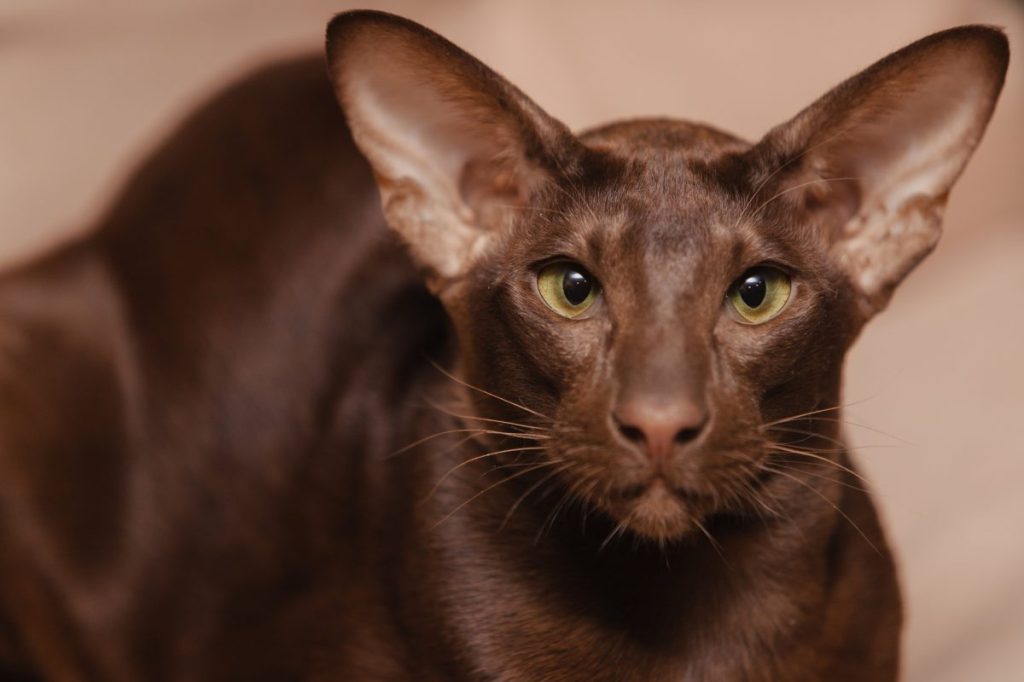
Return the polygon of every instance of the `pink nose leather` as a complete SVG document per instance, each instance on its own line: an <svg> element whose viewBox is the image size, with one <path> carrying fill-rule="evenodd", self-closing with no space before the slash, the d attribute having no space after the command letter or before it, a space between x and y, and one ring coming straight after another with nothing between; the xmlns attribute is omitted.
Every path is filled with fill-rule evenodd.
<svg viewBox="0 0 1024 682"><path fill-rule="evenodd" d="M628 440L644 447L646 453L652 459L665 459L671 454L676 445L681 445L696 439L707 421L707 412L704 406L691 400L662 401L642 400L635 399L619 405L614 414L615 421L621 434Z"/></svg>

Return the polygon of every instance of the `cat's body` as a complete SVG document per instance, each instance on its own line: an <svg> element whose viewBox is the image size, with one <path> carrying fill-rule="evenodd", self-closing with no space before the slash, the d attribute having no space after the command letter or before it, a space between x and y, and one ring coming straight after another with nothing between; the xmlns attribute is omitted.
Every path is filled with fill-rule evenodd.
<svg viewBox="0 0 1024 682"><path fill-rule="evenodd" d="M92 679L195 679L225 640L242 639L241 630L271 628L273 614L316 585L313 575L332 565L321 552L352 554L345 525L366 515L355 468L364 438L379 438L389 407L404 413L415 365L444 328L407 259L387 236L369 169L351 144L319 59L273 68L227 93L188 122L142 171L97 233L35 265L7 275L2 285L3 355L4 603L22 645L48 674L78 666ZM224 657L237 663L251 656L258 671L281 656L264 644ZM56 600L48 609L16 602L34 593ZM396 385L384 406L372 402L391 380ZM39 526L49 513L63 524ZM40 612L50 621L32 625Z"/></svg>
<svg viewBox="0 0 1024 682"><path fill-rule="evenodd" d="M517 459L555 433L555 407L523 389L494 398L481 392L480 366L500 378L518 373L464 341L468 319L500 350L519 353L539 340L452 298L429 267L431 286L455 312L454 325L386 224L370 167L353 143L319 59L274 67L231 89L197 114L146 164L94 234L0 280L0 673L23 680L288 680L886 680L897 676L901 614L895 570L871 502L841 445L835 420L791 421L833 445L820 449L836 466L796 469L751 483L763 494L755 506L708 511L691 531L653 541L624 532L623 522L551 487L542 467ZM646 166L666 182L688 167L709 187L743 187L747 181L735 162L753 147L709 128L665 121L635 121L584 134L574 189L630 206ZM790 370L766 415L781 418L838 404L841 357L860 325L820 320L789 342L814 372ZM625 257L651 247L642 240L616 249ZM698 510L702 493L678 493ZM517 451L493 461L494 449Z"/></svg>
<svg viewBox="0 0 1024 682"><path fill-rule="evenodd" d="M55 597L46 616L73 624L53 649L33 652L48 671L67 655L103 680L122 670L126 679L198 678L208 657L270 679L288 679L302 670L289 654L321 660L327 679L370 679L388 669L396 679L450 679L484 670L503 679L622 679L627 669L637 679L679 679L710 664L704 677L818 678L822 647L845 651L844 665L878 659L867 680L892 675L900 615L890 560L833 517L779 534L811 533L812 539L779 537L761 523L744 532L715 529L722 557L708 543L635 555L631 542L597 551L607 532L593 520L586 539L557 524L536 544L533 537L546 519L525 507L501 533L474 527L472 508L438 526L444 556L434 557L420 533L440 517L418 506L436 480L423 450L386 456L420 437L456 427L443 413L422 409L433 385L449 382L428 363L446 337L444 319L396 241L387 234L368 167L352 146L318 59L269 71L227 95L190 123L147 168L99 234L3 282L4 380L26 412L3 414L5 501L33 516L5 535L5 585ZM821 606L830 602L846 616L863 608L885 647L838 628L825 628ZM861 492L844 489L841 504L885 551L874 515ZM4 599L29 648L41 647L14 594ZM479 462L443 503L457 505L489 465ZM68 513L77 526L37 529L32 522L53 512ZM858 554L856 575L839 575L830 554ZM504 513L523 490L512 486L486 500ZM438 453L454 444L447 439L425 444ZM261 158L239 164L239 148ZM294 130L286 122L301 117L307 124ZM98 605L99 614L76 605L79 601ZM67 577L44 570L49 561Z"/></svg>

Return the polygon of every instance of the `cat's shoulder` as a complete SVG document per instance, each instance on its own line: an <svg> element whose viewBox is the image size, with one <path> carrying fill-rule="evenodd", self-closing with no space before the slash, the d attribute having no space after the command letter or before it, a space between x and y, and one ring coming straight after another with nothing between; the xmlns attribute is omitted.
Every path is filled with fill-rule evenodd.
<svg viewBox="0 0 1024 682"><path fill-rule="evenodd" d="M291 230L300 219L307 225L323 217L316 211L360 215L377 202L377 194L368 165L355 146L330 85L323 58L308 56L276 61L250 71L205 99L146 155L101 220L101 231L110 234L172 232L176 241L200 240L215 248L219 237L256 239L261 232ZM143 246L133 239L133 249Z"/></svg>
<svg viewBox="0 0 1024 682"><path fill-rule="evenodd" d="M32 562L40 543L56 542L66 561L83 568L96 557L106 530L114 523L119 495L118 471L123 445L126 375L133 367L121 357L126 351L125 333L113 285L97 257L81 244L0 275L0 479L5 483L0 491L0 512L9 522L0 525L0 538L19 553L22 562Z"/></svg>

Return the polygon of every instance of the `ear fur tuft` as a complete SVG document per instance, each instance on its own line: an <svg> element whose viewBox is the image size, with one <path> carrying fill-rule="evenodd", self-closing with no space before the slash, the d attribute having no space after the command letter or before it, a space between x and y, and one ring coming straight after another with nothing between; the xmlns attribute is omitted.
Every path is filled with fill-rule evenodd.
<svg viewBox="0 0 1024 682"><path fill-rule="evenodd" d="M355 140L374 168L388 222L405 239L434 289L441 289L462 277L512 216L512 210L525 202L556 173L577 142L565 126L549 116L507 81L453 44L414 22L381 12L357 11L338 15L327 27L327 51L330 74Z"/></svg>
<svg viewBox="0 0 1024 682"><path fill-rule="evenodd" d="M764 177L777 176L769 191L791 193L787 201L799 203L820 234L832 242L833 251L858 289L867 316L885 307L898 283L933 249L940 236L943 210L948 194L979 142L991 116L1003 84L1009 57L1008 41L1002 31L988 26L965 26L933 34L886 57L833 89L790 121L770 131L751 152Z"/></svg>

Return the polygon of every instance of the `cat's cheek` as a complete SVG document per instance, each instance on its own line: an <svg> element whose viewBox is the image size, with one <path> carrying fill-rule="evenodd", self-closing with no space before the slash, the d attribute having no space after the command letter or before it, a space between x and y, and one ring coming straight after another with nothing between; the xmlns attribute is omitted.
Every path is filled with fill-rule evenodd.
<svg viewBox="0 0 1024 682"><path fill-rule="evenodd" d="M477 287L468 297L471 301L462 311L462 344L465 356L472 356L479 382L500 394L519 396L545 396L546 410L560 410L563 403L576 401L578 395L588 395L586 386L599 362L605 326L601 317L572 320L559 317L542 303L526 282L514 280Z"/></svg>
<svg viewBox="0 0 1024 682"><path fill-rule="evenodd" d="M778 318L761 325L745 325L737 323L724 315L716 327L714 335L716 346L737 380L748 387L753 392L762 392L803 372L812 356L812 350L820 337L812 307L807 310L786 311Z"/></svg>
<svg viewBox="0 0 1024 682"><path fill-rule="evenodd" d="M606 377L600 376L601 358L604 348L603 337L605 333L600 319L557 323L547 326L547 334L543 341L543 352L531 352L537 364L541 367L562 386L565 392L578 391L592 391L603 382L606 383Z"/></svg>
<svg viewBox="0 0 1024 682"><path fill-rule="evenodd" d="M569 425L588 433L601 433L606 427L606 417L609 408L611 383L608 371L607 344L608 325L603 317L582 320L559 320L532 321L537 325L533 330L537 343L525 347L528 357L521 359L544 377L556 394L553 417L557 424Z"/></svg>

